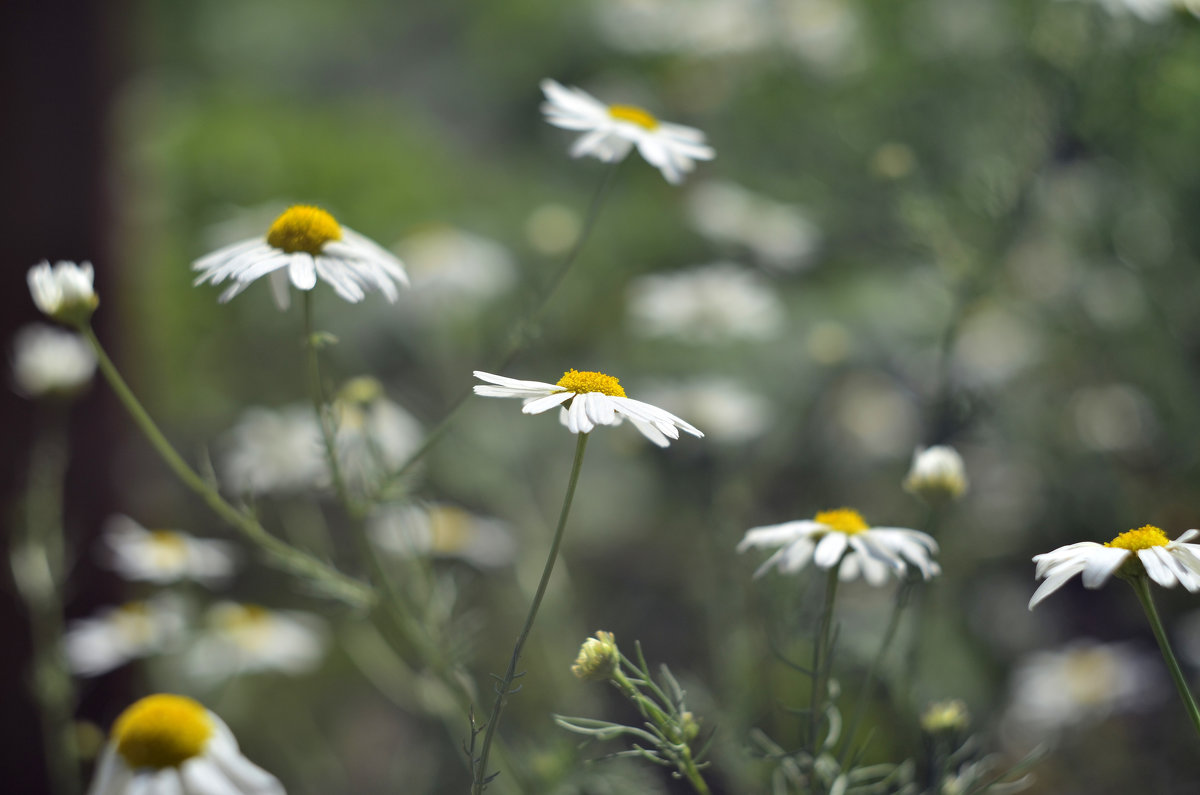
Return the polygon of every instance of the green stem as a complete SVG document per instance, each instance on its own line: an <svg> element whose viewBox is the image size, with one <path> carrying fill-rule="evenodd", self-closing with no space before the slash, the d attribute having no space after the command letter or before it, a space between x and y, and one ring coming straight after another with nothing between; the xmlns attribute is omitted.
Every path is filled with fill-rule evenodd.
<svg viewBox="0 0 1200 795"><path fill-rule="evenodd" d="M894 639L903 612L909 601L909 596L913 589L913 583L906 581L899 588L880 647L870 665L845 736L846 740L841 760L843 764L849 752L865 708L870 699L878 670Z"/></svg>
<svg viewBox="0 0 1200 795"><path fill-rule="evenodd" d="M535 620L557 558L580 472L589 433L579 433L573 464L558 522L540 580L522 629L516 641L507 671L496 688L496 698L489 716L479 757L473 771L472 795L481 795L488 781L487 764L490 749L506 699L516 675L522 650Z"/></svg>
<svg viewBox="0 0 1200 795"><path fill-rule="evenodd" d="M605 198L611 186L618 164L605 169L600 183L590 202L580 234L565 257L549 280L545 283L534 301L533 307L526 316L520 319L510 338L511 342L507 351L488 366L488 372L501 372L507 368L534 335L533 330L549 304L551 298L576 261L597 222ZM392 483L407 472L432 448L445 432L473 391L469 386L453 401L449 410L443 418L427 435L424 441L385 481L385 485Z"/></svg>
<svg viewBox="0 0 1200 795"><path fill-rule="evenodd" d="M1148 577L1139 575L1130 580L1133 587L1149 621L1154 635L1169 669L1173 680L1195 729L1200 734L1200 711L1189 688L1185 677L1173 652L1153 600Z"/></svg>
<svg viewBox="0 0 1200 795"><path fill-rule="evenodd" d="M823 706L828 687L827 680L828 667L827 660L830 651L832 620L841 564L840 560L827 573L822 615L814 641L810 700L809 751L814 759L818 756L819 744L817 738L821 720L824 712Z"/></svg>
<svg viewBox="0 0 1200 795"><path fill-rule="evenodd" d="M669 751L681 773L700 795L710 795L710 790L693 757L687 739L682 736L682 727L677 719L670 716L652 699L645 696L619 668L613 673L612 682L626 697L636 705L642 715L652 721L660 736L671 743Z"/></svg>
<svg viewBox="0 0 1200 795"><path fill-rule="evenodd" d="M62 492L67 460L65 417L55 411L51 425L34 443L29 466L24 535L9 549L14 581L29 613L31 633L32 690L37 701L46 763L52 792L58 795L77 795L80 790L78 775L78 753L72 730L74 688L61 649L63 630L63 607L60 595L64 577L64 534L62 510Z"/></svg>
<svg viewBox="0 0 1200 795"><path fill-rule="evenodd" d="M362 508L353 498L347 486L341 467L336 444L336 430L331 412L332 407L326 396L320 374L319 353L313 318L313 290L304 291L303 315L305 338L305 343L308 353L309 390L314 410L320 429L333 484L338 497L346 511L353 517L362 515Z"/></svg>
<svg viewBox="0 0 1200 795"><path fill-rule="evenodd" d="M218 516L241 532L246 539L260 548L277 567L308 579L330 596L355 607L369 606L375 599L372 588L356 579L352 578L268 533L256 519L227 502L218 491L191 468L174 449L132 392L107 354L90 326L85 324L79 330L95 351L102 373L136 424L168 466L184 484L200 497Z"/></svg>

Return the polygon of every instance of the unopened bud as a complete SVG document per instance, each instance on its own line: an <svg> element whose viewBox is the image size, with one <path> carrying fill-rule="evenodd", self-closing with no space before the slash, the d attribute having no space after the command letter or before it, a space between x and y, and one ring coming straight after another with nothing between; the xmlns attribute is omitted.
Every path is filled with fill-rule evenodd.
<svg viewBox="0 0 1200 795"><path fill-rule="evenodd" d="M962 458L953 447L939 445L917 450L914 454L912 465L903 483L904 489L931 503L937 503L961 497L967 491L968 483Z"/></svg>
<svg viewBox="0 0 1200 795"><path fill-rule="evenodd" d="M588 638L582 645L575 663L571 669L574 676L587 681L604 681L610 679L618 668L620 656L613 633L598 630L594 638Z"/></svg>

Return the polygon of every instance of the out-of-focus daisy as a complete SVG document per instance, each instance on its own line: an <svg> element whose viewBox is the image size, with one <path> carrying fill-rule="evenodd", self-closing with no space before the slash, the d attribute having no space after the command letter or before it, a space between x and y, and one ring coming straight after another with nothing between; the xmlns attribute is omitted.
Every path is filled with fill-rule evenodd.
<svg viewBox="0 0 1200 795"><path fill-rule="evenodd" d="M771 424L773 412L766 398L732 379L712 377L676 384L662 384L649 386L646 391L650 402L692 417L706 429L706 435L716 442L732 444L744 443L763 434Z"/></svg>
<svg viewBox="0 0 1200 795"><path fill-rule="evenodd" d="M325 209L297 204L289 208L276 219L264 237L247 240L224 247L194 262L193 269L201 272L194 284L233 282L218 298L222 303L230 300L259 278L269 275L274 296L281 310L290 304L288 284L305 291L312 290L319 279L329 284L344 299L353 303L361 301L368 290L377 289L392 303L398 298L397 284L406 286L408 279L400 260L379 245L339 223Z"/></svg>
<svg viewBox="0 0 1200 795"><path fill-rule="evenodd" d="M678 52L707 56L751 51L769 43L771 35L768 15L752 0L606 0L592 4L599 34L612 46L628 52ZM688 21L686 25L678 24L685 16Z"/></svg>
<svg viewBox="0 0 1200 795"><path fill-rule="evenodd" d="M258 605L221 602L210 607L206 616L206 627L188 651L186 667L191 675L202 681L213 682L244 673L275 671L296 675L314 669L323 658L327 644L327 633L324 623L314 615L299 611L275 611Z"/></svg>
<svg viewBox="0 0 1200 795"><path fill-rule="evenodd" d="M389 507L376 512L370 520L369 529L374 543L385 552L404 557L423 555L460 559L480 568L492 568L507 565L515 558L516 546L510 527L502 521L475 515L459 507L443 504L407 505Z"/></svg>
<svg viewBox="0 0 1200 795"><path fill-rule="evenodd" d="M149 530L125 515L116 515L108 520L103 537L106 546L111 555L110 565L123 577L130 580L166 584L185 579L191 579L208 584L219 584L234 572L236 556L232 545L222 541L202 539L174 530Z"/></svg>
<svg viewBox="0 0 1200 795"><path fill-rule="evenodd" d="M87 677L96 676L121 666L130 661L171 650L182 640L186 624L186 617L179 600L164 594L144 602L131 602L118 607L105 608L92 617L71 621L64 635L64 647L69 668L77 675Z"/></svg>
<svg viewBox="0 0 1200 795"><path fill-rule="evenodd" d="M931 502L937 502L948 498L957 499L964 494L968 486L964 463L961 456L953 447L942 445L936 445L926 448L920 448L915 451L912 464L903 484L904 489Z"/></svg>
<svg viewBox="0 0 1200 795"><path fill-rule="evenodd" d="M35 305L46 315L62 323L73 326L80 326L88 321L98 305L99 299L93 288L94 272L90 263L77 264L69 261L59 261L52 268L48 261L41 261L27 272L27 282Z"/></svg>
<svg viewBox="0 0 1200 795"><path fill-rule="evenodd" d="M1122 533L1107 543L1081 542L1061 547L1051 552L1033 556L1036 564L1035 579L1045 579L1028 602L1031 609L1077 574L1082 574L1083 586L1093 589L1100 587L1118 570L1134 576L1145 574L1156 583L1167 588L1180 584L1191 593L1200 592L1200 544L1185 543L1200 535L1200 530L1190 529L1171 542L1160 528L1149 525Z"/></svg>
<svg viewBox="0 0 1200 795"><path fill-rule="evenodd" d="M253 494L300 491L328 485L329 476L323 450L321 432L312 405L300 404L276 410L256 407L245 410L236 425L226 436L221 446L217 469L226 488L240 494Z"/></svg>
<svg viewBox="0 0 1200 795"><path fill-rule="evenodd" d="M739 553L751 548L779 548L754 572L757 578L776 565L784 573L799 571L811 561L821 568L829 569L840 564L839 578L847 581L861 577L874 586L887 582L889 572L903 578L908 570L916 569L926 581L941 573L940 567L933 557L939 548L932 537L918 530L891 527L870 527L856 510L842 508L820 512L811 520L799 520L749 529L738 546Z"/></svg>
<svg viewBox="0 0 1200 795"><path fill-rule="evenodd" d="M60 396L68 397L76 394L89 383L95 372L96 358L90 346L76 334L57 328L41 324L30 324L20 329L14 339L12 367L15 384L21 393L31 398Z"/></svg>
<svg viewBox="0 0 1200 795"><path fill-rule="evenodd" d="M383 477L404 462L423 440L422 426L406 410L386 398L382 385L375 378L361 377L350 380L343 386L333 404L336 432L336 446L342 474L351 486L368 491Z"/></svg>
<svg viewBox="0 0 1200 795"><path fill-rule="evenodd" d="M544 79L540 85L546 99L541 108L549 123L560 128L583 132L569 150L572 157L589 155L609 163L623 160L635 145L646 161L659 169L668 182L678 185L694 167L694 160L713 160L716 152L705 143L705 135L695 128L660 121L644 109L628 105L607 105L577 87L566 87L551 79Z"/></svg>
<svg viewBox="0 0 1200 795"><path fill-rule="evenodd" d="M633 280L627 290L629 319L634 332L647 337L670 337L686 343L708 344L730 340L762 341L777 337L784 329L786 317L785 309L778 295L759 274L731 263L716 263L688 270L671 273L646 275Z"/></svg>
<svg viewBox="0 0 1200 795"><path fill-rule="evenodd" d="M231 731L219 717L191 698L169 694L157 694L140 699L125 710L114 723L110 739L102 755L87 795L284 795L284 788L276 778L243 756Z"/></svg>
<svg viewBox="0 0 1200 795"><path fill-rule="evenodd" d="M820 231L799 207L778 202L751 192L735 184L722 181L710 181L692 188L687 199L688 215L693 227L701 234L717 242L731 243L749 248L761 262L779 270L794 271L806 267L811 262L820 240Z"/></svg>
<svg viewBox="0 0 1200 795"><path fill-rule="evenodd" d="M678 439L680 429L699 438L703 433L682 419L658 407L627 397L617 378L601 373L571 369L555 384L533 381L526 381L475 371L474 376L488 383L473 387L476 394L489 397L519 398L524 400L523 414L539 414L556 407L561 407L560 420L573 433L588 433L598 425L616 426L626 418L648 439L660 447L667 447L670 439Z"/></svg>
<svg viewBox="0 0 1200 795"><path fill-rule="evenodd" d="M1099 720L1111 714L1151 705L1162 692L1160 665L1152 654L1125 643L1102 644L1092 641L1078 641L1060 650L1040 651L1029 655L1017 664L1012 678L1010 703L1006 711L1005 722L1011 731L1038 739L1050 732L1081 723Z"/></svg>
<svg viewBox="0 0 1200 795"><path fill-rule="evenodd" d="M516 278L516 268L511 253L499 243L475 234L448 226L440 225L419 232L401 241L397 247L407 264L413 288L406 296L414 310L429 313L450 311L465 312L502 294L512 286Z"/></svg>

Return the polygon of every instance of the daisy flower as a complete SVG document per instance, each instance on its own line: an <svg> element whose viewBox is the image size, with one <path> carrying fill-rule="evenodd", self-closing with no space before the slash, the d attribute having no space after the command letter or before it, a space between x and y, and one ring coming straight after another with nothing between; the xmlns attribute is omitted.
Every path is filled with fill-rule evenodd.
<svg viewBox="0 0 1200 795"><path fill-rule="evenodd" d="M325 210L313 206L297 205L289 208L276 219L264 237L247 240L224 247L194 262L193 269L201 272L194 284L233 282L219 297L220 302L228 301L262 276L270 276L273 293L278 306L285 310L290 302L288 284L305 291L314 289L318 278L331 285L341 297L353 304L361 301L369 289L378 289L392 303L398 298L397 284L407 285L408 279L400 260L379 245L339 223Z"/></svg>
<svg viewBox="0 0 1200 795"><path fill-rule="evenodd" d="M933 503L948 497L954 499L961 497L967 490L968 482L962 457L952 446L936 445L926 448L920 448L915 451L911 467L903 483L903 489Z"/></svg>
<svg viewBox="0 0 1200 795"><path fill-rule="evenodd" d="M689 344L711 344L729 341L763 341L777 338L786 329L787 315L783 301L769 283L755 272L730 262L718 262L686 270L640 276L632 281L627 290L627 313L633 330L641 336L653 338L671 338Z"/></svg>
<svg viewBox="0 0 1200 795"><path fill-rule="evenodd" d="M43 261L30 269L27 274L27 282L35 305L46 315L66 325L79 326L88 321L98 305L99 299L93 288L94 272L90 263L77 264L69 261L59 261L52 267L48 261Z"/></svg>
<svg viewBox="0 0 1200 795"><path fill-rule="evenodd" d="M577 87L566 87L551 79L541 81L541 88L546 98L541 108L548 122L556 127L584 132L569 149L572 157L591 155L605 162L616 162L624 159L635 145L645 160L659 169L669 183L678 185L694 167L694 160L713 160L716 152L705 143L705 136L699 129L663 122L641 108L627 105L606 105Z"/></svg>
<svg viewBox="0 0 1200 795"><path fill-rule="evenodd" d="M299 611L278 611L252 604L243 604L225 601L215 604L208 611L206 617L207 628L188 652L187 671L199 680L214 682L244 673L275 671L296 675L312 670L321 662L327 646L327 634L323 622L314 615Z"/></svg>
<svg viewBox="0 0 1200 795"><path fill-rule="evenodd" d="M148 530L127 516L116 515L108 521L103 538L111 557L110 566L127 580L152 582L161 585L188 579L211 585L220 583L232 574L235 566L234 548L226 542L195 538L185 533L172 530Z"/></svg>
<svg viewBox="0 0 1200 795"><path fill-rule="evenodd" d="M378 380L370 377L356 377L342 385L332 406L336 432L336 448L342 475L352 487L370 492L393 470L400 466L420 445L424 438L422 426L409 412L386 397L383 386ZM322 466L327 469L326 459L322 452Z"/></svg>
<svg viewBox="0 0 1200 795"><path fill-rule="evenodd" d="M1033 556L1036 564L1035 578L1045 580L1034 593L1028 605L1030 610L1074 576L1082 573L1083 586L1090 589L1098 588L1120 569L1131 575L1144 573L1157 584L1169 588L1180 584L1191 593L1200 592L1200 544L1185 543L1200 535L1200 530L1190 529L1171 542L1160 528L1148 524L1140 528L1122 533L1108 543L1081 542L1061 547L1051 552Z"/></svg>
<svg viewBox="0 0 1200 795"><path fill-rule="evenodd" d="M660 447L667 447L670 439L679 439L679 429L698 437L704 437L703 433L682 419L656 406L628 398L617 378L602 373L570 369L556 384L533 381L524 381L478 371L474 372L475 377L489 383L473 387L476 394L489 397L518 398L524 399L523 414L538 414L560 406L560 421L573 433L589 433L598 425L619 425L626 418L649 440Z"/></svg>
<svg viewBox="0 0 1200 795"><path fill-rule="evenodd" d="M191 698L170 694L157 694L140 699L125 710L114 723L109 742L103 752L87 795L258 795L284 795L284 789L278 780L243 756L231 731L219 717Z"/></svg>
<svg viewBox="0 0 1200 795"><path fill-rule="evenodd" d="M103 609L96 615L71 621L64 634L64 649L69 669L76 675L86 677L98 676L134 660L150 656L168 650L181 640L185 629L186 619L182 606L177 599L165 594L144 602L131 602L120 606Z"/></svg>
<svg viewBox="0 0 1200 795"><path fill-rule="evenodd" d="M297 404L276 410L254 406L243 411L236 425L226 434L221 443L217 469L226 488L238 494L291 493L327 486L329 482L328 468L324 456L320 427L311 404Z"/></svg>
<svg viewBox="0 0 1200 795"><path fill-rule="evenodd" d="M847 582L862 576L869 584L877 586L885 583L889 572L901 578L914 567L926 581L941 573L940 567L933 557L939 547L930 535L912 529L889 527L870 527L857 511L847 508L818 512L813 520L797 520L776 525L758 527L748 530L737 548L739 552L752 548L779 547L755 572L755 577L761 576L774 565L786 573L798 571L812 561L820 568L829 569L839 565L839 578Z"/></svg>
<svg viewBox="0 0 1200 795"><path fill-rule="evenodd" d="M65 330L41 324L30 324L19 330L14 340L12 369L15 383L20 393L32 398L47 396L67 397L76 394L89 383L94 374L97 363L91 347L78 335Z"/></svg>
<svg viewBox="0 0 1200 795"><path fill-rule="evenodd" d="M479 568L493 568L511 564L516 555L517 548L511 529L504 521L475 515L457 506L435 503L421 506L408 504L382 508L372 515L368 527L372 540L380 550L403 558L425 555L441 558L457 558Z"/></svg>

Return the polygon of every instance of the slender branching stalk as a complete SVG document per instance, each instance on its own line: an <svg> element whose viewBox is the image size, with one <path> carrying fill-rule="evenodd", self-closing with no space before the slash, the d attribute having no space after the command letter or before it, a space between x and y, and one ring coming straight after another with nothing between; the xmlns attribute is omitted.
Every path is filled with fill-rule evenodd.
<svg viewBox="0 0 1200 795"><path fill-rule="evenodd" d="M514 646L508 668L496 687L496 697L487 721L484 736L478 757L472 759L473 770L472 795L481 795L493 775L488 773L488 757L506 699L511 693L510 688L518 675L517 670L523 648L532 628L549 582L560 548L581 468L589 434L579 432L573 464L559 518L539 583L523 626Z"/></svg>
<svg viewBox="0 0 1200 795"><path fill-rule="evenodd" d="M1171 676L1190 719L1197 732L1200 733L1200 711L1187 683L1186 679L1172 649L1153 600L1148 577L1144 575L1136 575L1129 580L1142 606L1165 661L1170 671Z"/></svg>

